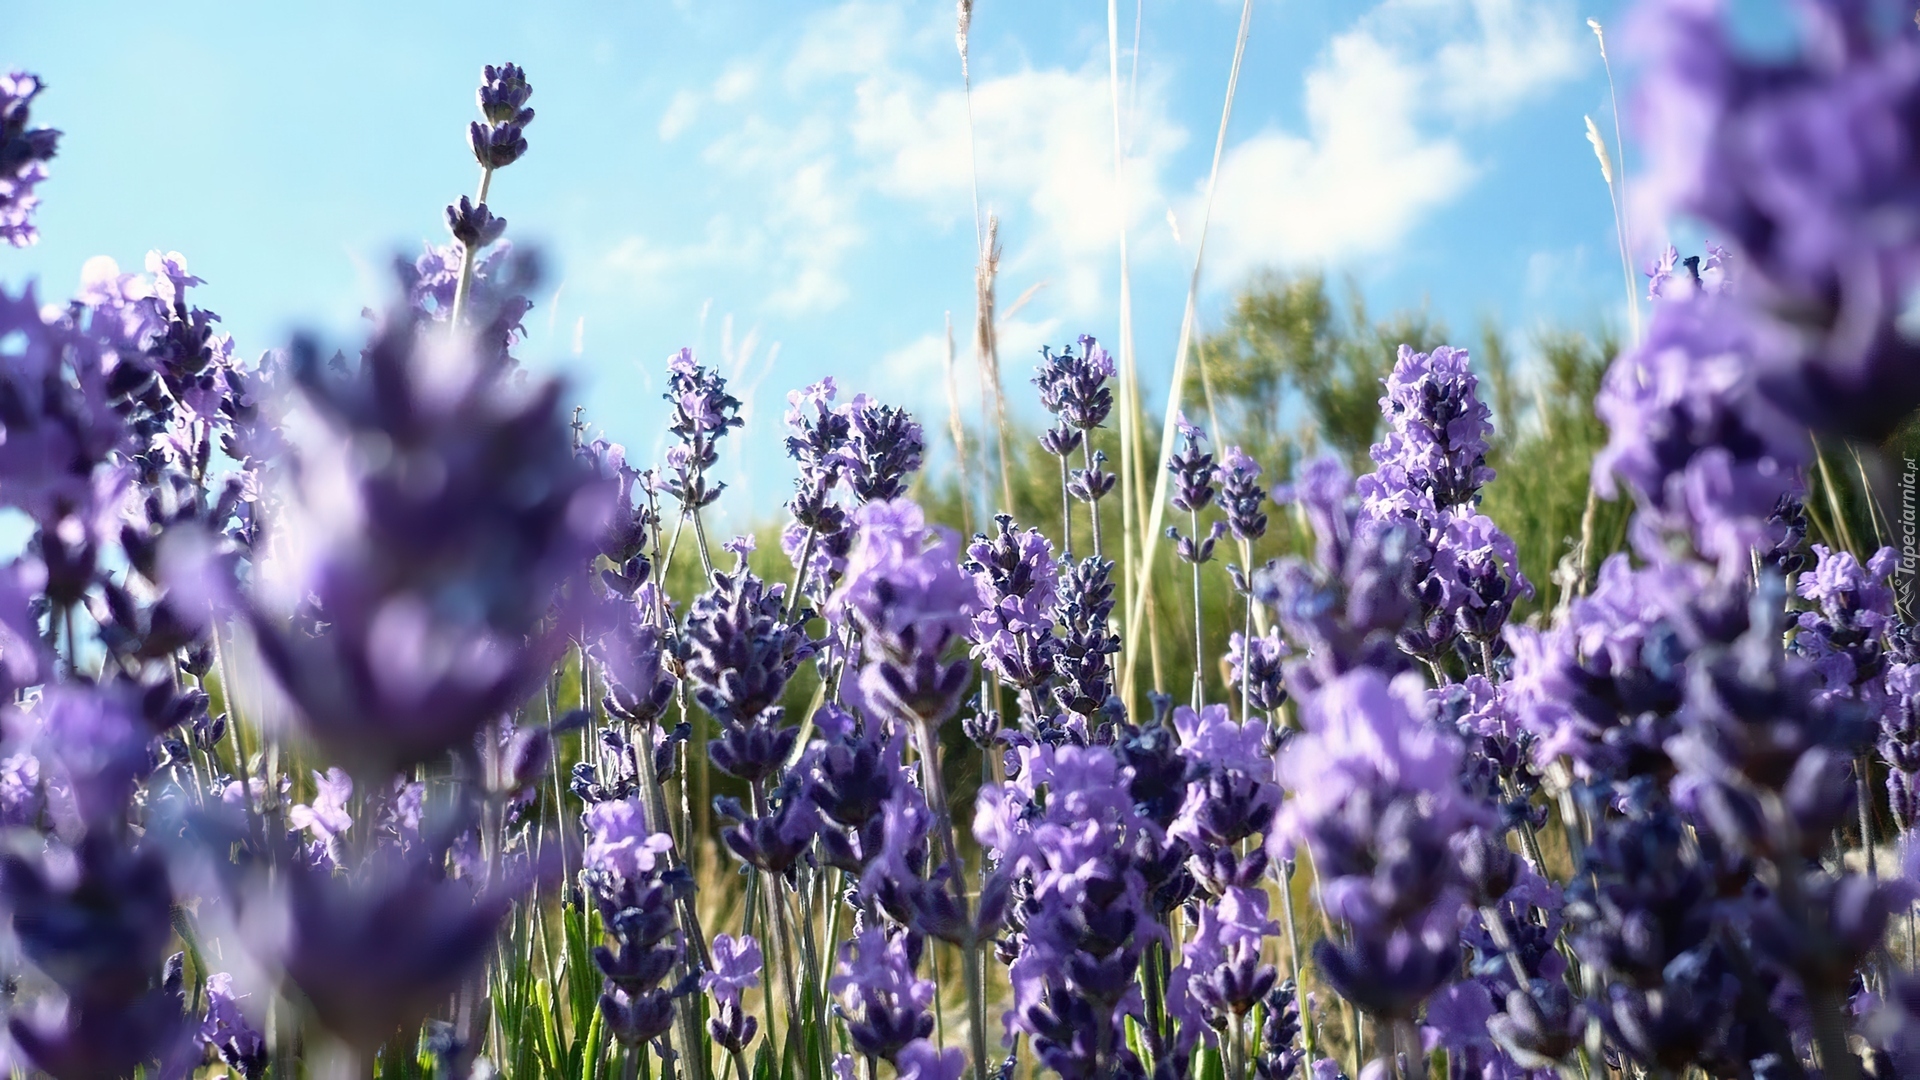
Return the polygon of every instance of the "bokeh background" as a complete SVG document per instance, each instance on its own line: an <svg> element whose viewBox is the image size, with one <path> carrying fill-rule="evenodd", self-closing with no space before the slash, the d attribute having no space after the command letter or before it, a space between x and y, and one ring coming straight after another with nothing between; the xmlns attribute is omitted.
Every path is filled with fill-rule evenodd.
<svg viewBox="0 0 1920 1080"><path fill-rule="evenodd" d="M951 2L767 3L755 0L450 5L354 2L320 4L12 4L0 62L38 70L50 85L34 116L67 132L44 195L38 248L0 253L5 278L40 277L43 299L70 293L86 258L107 254L131 270L151 248L184 252L244 356L283 344L296 327L318 328L351 347L364 310L389 301L392 259L445 239L440 210L478 179L463 137L481 64L513 59L535 84L530 155L499 177L490 200L516 240L548 255L549 284L529 319L528 362L573 371L594 425L649 458L659 450L663 359L685 343L722 364L749 405L749 428L720 473L741 492L720 504L735 514L770 512L789 487L776 431L784 391L825 374L913 408L943 427L943 319L955 320L963 397L978 407L969 338L976 245L974 193ZM1208 241L1199 315L1203 333L1227 319L1235 294L1258 269L1321 270L1379 312L1421 308L1473 345L1491 319L1523 371L1538 367L1542 327L1625 328L1625 295L1610 204L1581 121L1588 114L1612 137L1608 84L1586 16L1606 23L1624 87L1614 0L1257 0ZM1032 292L1000 325L1001 356L1017 412L1036 407L1019 389L1039 345L1118 332L1118 226L1130 234L1136 341L1152 415L1164 401L1241 5L1220 0L1122 0L1117 4L1126 189L1116 188L1106 4L979 2L970 37L979 207L1002 218L1001 311ZM1667 238L1650 225L1636 234L1636 260L1649 259ZM1759 34L1771 19L1764 2L1745 12Z"/></svg>

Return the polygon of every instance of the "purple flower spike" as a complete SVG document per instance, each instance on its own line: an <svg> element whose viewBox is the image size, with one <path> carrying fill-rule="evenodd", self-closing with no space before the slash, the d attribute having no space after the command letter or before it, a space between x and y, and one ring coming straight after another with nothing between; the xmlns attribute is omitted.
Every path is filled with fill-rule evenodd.
<svg viewBox="0 0 1920 1080"><path fill-rule="evenodd" d="M1920 351L1903 324L1908 299L1920 277L1920 250L1911 229L1891 223L1911 221L1917 209L1911 118L1920 101L1920 41L1909 10L1895 11L1874 3L1822 1L1794 5L1800 32L1783 46L1751 51L1737 43L1735 5L1713 0L1661 0L1641 5L1634 35L1647 68L1637 107L1649 161L1642 183L1654 215L1685 214L1727 239L1741 261L1738 296L1722 318L1751 330L1766 394L1810 424L1834 434L1876 443L1892 432L1920 401Z"/></svg>
<svg viewBox="0 0 1920 1080"><path fill-rule="evenodd" d="M293 367L316 420L296 443L293 481L278 517L285 530L285 561L267 571L250 612L267 667L293 702L305 732L351 771L381 772L428 760L471 743L480 726L514 707L546 674L579 623L552 610L563 582L577 577L603 537L613 490L576 458L557 381L515 385L502 364L448 340L445 329L403 310L392 316L353 370L340 372L324 361L311 341L296 342ZM303 610L294 626L269 610L271 600Z"/></svg>
<svg viewBox="0 0 1920 1080"><path fill-rule="evenodd" d="M958 538L948 530L927 525L920 507L905 499L864 504L855 514L856 539L843 580L827 604L828 620L859 629L868 666L862 673L859 685L874 703L899 719L942 721L956 709L967 674L964 660L947 666L940 659L950 642L963 633L981 606L977 586L962 573L958 557Z"/></svg>
<svg viewBox="0 0 1920 1080"><path fill-rule="evenodd" d="M1257 711L1271 713L1286 702L1283 662L1291 652L1276 628L1263 635L1249 639L1237 631L1230 635L1228 652L1225 658L1232 688L1246 687L1248 706Z"/></svg>
<svg viewBox="0 0 1920 1080"><path fill-rule="evenodd" d="M1273 990L1278 980L1277 969L1261 960L1263 940L1279 933L1279 924L1268 917L1268 898L1258 887L1229 889L1217 902L1201 908L1198 928L1183 950L1183 963L1174 980L1186 979L1186 990L1202 1013L1202 1022L1208 1030L1224 1026L1233 1017L1246 1015Z"/></svg>
<svg viewBox="0 0 1920 1080"><path fill-rule="evenodd" d="M1113 401L1112 390L1104 384L1114 373L1114 362L1090 335L1079 337L1080 352L1067 348L1056 354L1043 345L1041 367L1032 382L1039 388L1042 405L1058 419L1058 426L1042 437L1043 445L1049 453L1062 457L1078 448L1088 432L1100 427L1111 411Z"/></svg>
<svg viewBox="0 0 1920 1080"><path fill-rule="evenodd" d="M967 550L968 559L964 566L977 584L982 611L974 617L969 636L983 665L1007 684L1026 691L1044 686L1053 674L1055 643L1052 624L1058 570L1051 542L1036 529L1014 530L1011 515L996 515L997 536L978 535Z"/></svg>
<svg viewBox="0 0 1920 1080"><path fill-rule="evenodd" d="M487 170L502 168L517 161L528 149L523 130L534 121L534 111L525 105L532 91L522 68L512 63L498 66L488 65L483 69L483 81L478 91L478 102L485 121L470 124L470 142L478 163Z"/></svg>
<svg viewBox="0 0 1920 1080"><path fill-rule="evenodd" d="M726 391L726 382L718 373L695 362L691 349L684 348L669 360L668 391L663 395L673 408L670 429L679 441L666 455L671 475L665 487L687 509L694 512L714 502L725 488L724 484L707 485L706 475L718 461L717 441L729 431L745 423L738 413L742 403Z"/></svg>
<svg viewBox="0 0 1920 1080"><path fill-rule="evenodd" d="M884 405L864 394L856 396L850 404L850 433L840 454L849 487L859 503L880 502L897 499L905 495L910 477L920 468L923 460L924 440L921 426L903 409Z"/></svg>
<svg viewBox="0 0 1920 1080"><path fill-rule="evenodd" d="M445 213L449 230L457 243L467 250L476 252L494 243L503 236L507 225L506 219L493 215L485 203L474 204L463 194L456 204L447 205Z"/></svg>
<svg viewBox="0 0 1920 1080"><path fill-rule="evenodd" d="M1214 457L1203 450L1208 438L1200 428L1188 422L1183 413L1178 420L1180 446L1168 461L1168 471L1176 478L1171 501L1175 507L1184 512L1195 513L1211 505L1215 492L1212 481L1214 476Z"/></svg>
<svg viewBox="0 0 1920 1080"><path fill-rule="evenodd" d="M667 865L666 854L672 849L672 839L664 833L652 832L648 827L644 808L636 797L602 802L590 807L583 816L583 822L591 838L583 856L587 867L626 881L637 881Z"/></svg>
<svg viewBox="0 0 1920 1080"><path fill-rule="evenodd" d="M172 892L165 863L154 849L129 850L118 838L95 831L71 848L56 843L40 853L0 855L0 886L22 954L66 995L65 1009L14 1011L8 1029L28 1058L41 1069L59 1077L105 1077L129 1074L137 1064L169 1054L187 1033L179 999L162 986L164 952L171 938Z"/></svg>
<svg viewBox="0 0 1920 1080"><path fill-rule="evenodd" d="M1633 540L1648 559L1671 558L1665 535L1678 534L1703 558L1745 572L1749 549L1778 540L1770 521L1782 497L1799 487L1794 472L1812 457L1805 429L1761 393L1754 373L1752 341L1729 315L1729 299L1705 296L1657 305L1643 344L1617 358L1607 374L1594 407L1611 430L1608 445L1593 459L1593 482L1598 493L1611 498L1624 486L1643 509Z"/></svg>
<svg viewBox="0 0 1920 1080"><path fill-rule="evenodd" d="M838 969L828 984L846 1018L849 1042L862 1053L896 1064L908 1044L933 1034L934 1018L930 1010L936 988L932 981L919 978L915 971L924 945L910 930L891 934L879 929L866 929L841 947Z"/></svg>
<svg viewBox="0 0 1920 1080"><path fill-rule="evenodd" d="M1228 524L1237 539L1253 541L1265 535L1268 523L1267 515L1260 510L1268 492L1256 482L1261 473L1260 465L1237 446L1230 446L1213 474L1221 486L1221 502L1226 511Z"/></svg>
<svg viewBox="0 0 1920 1080"><path fill-rule="evenodd" d="M968 1063L965 1053L957 1049L942 1049L925 1039L919 1039L902 1048L895 1060L899 1080L959 1080L967 1073Z"/></svg>
<svg viewBox="0 0 1920 1080"><path fill-rule="evenodd" d="M425 1017L485 962L501 921L530 881L509 882L476 890L473 882L447 879L430 853L418 848L411 856L382 850L347 876L297 866L282 875L283 888L253 896L242 906L242 933L258 961L283 971L324 1027L363 1052L369 1052L401 1025Z"/></svg>
<svg viewBox="0 0 1920 1080"><path fill-rule="evenodd" d="M1466 350L1443 346L1423 354L1401 344L1395 366L1385 382L1386 392L1379 403L1390 425L1384 441L1371 447L1370 455L1387 472L1399 472L1408 485L1426 493L1434 507L1444 509L1472 503L1481 487L1493 479L1493 470L1485 464L1491 430L1490 410L1477 396L1477 378L1471 371Z"/></svg>
<svg viewBox="0 0 1920 1080"><path fill-rule="evenodd" d="M48 176L45 163L54 158L61 133L53 128L30 128L30 103L45 88L37 76L14 70L0 77L0 237L17 248L36 244L39 233L32 220L38 201L34 188Z"/></svg>
<svg viewBox="0 0 1920 1080"><path fill-rule="evenodd" d="M264 1037L240 1004L242 996L235 993L231 974L220 972L208 978L205 987L207 1010L198 1033L199 1042L213 1049L222 1062L247 1080L255 1080L264 1075L269 1059L269 1048Z"/></svg>
<svg viewBox="0 0 1920 1080"><path fill-rule="evenodd" d="M701 988L713 995L715 1005L714 1014L708 1019L708 1031L717 1044L733 1053L738 1053L752 1040L758 1029L758 1022L742 1007L741 994L760 984L763 965L762 950L751 936L733 937L723 932L715 937L711 949L713 968L699 977Z"/></svg>
<svg viewBox="0 0 1920 1080"><path fill-rule="evenodd" d="M769 584L751 572L742 558L732 571L715 571L712 588L695 599L689 607L682 632L686 654L685 670L696 701L724 725L751 725L775 707L800 663L813 654L812 644L797 624L786 621L784 584Z"/></svg>

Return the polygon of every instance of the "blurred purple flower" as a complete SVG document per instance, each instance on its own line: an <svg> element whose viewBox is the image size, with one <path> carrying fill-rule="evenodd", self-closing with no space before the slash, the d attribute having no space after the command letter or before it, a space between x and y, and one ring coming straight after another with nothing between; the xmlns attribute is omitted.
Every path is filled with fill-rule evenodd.
<svg viewBox="0 0 1920 1080"><path fill-rule="evenodd" d="M264 1075L270 1052L264 1037L240 1004L241 995L235 994L232 976L224 971L208 977L205 986L207 1008L198 1032L200 1042L213 1049L220 1060L247 1080L253 1080Z"/></svg>
<svg viewBox="0 0 1920 1080"><path fill-rule="evenodd" d="M250 611L267 667L294 703L304 730L349 770L381 771L431 759L451 748L469 746L479 726L515 706L547 671L579 627L571 618L550 618L562 583L578 577L603 535L613 490L575 457L557 382L511 383L498 361L486 361L404 311L390 318L353 372L331 374L310 341L295 345L294 368L314 422L296 442L292 484L279 515L290 559L269 574ZM306 599L325 625L304 630L286 625L262 601L278 593L284 606Z"/></svg>
<svg viewBox="0 0 1920 1080"><path fill-rule="evenodd" d="M1765 391L1784 408L1832 433L1878 441L1920 403L1920 362L1899 320L1920 273L1920 196L1916 196L1911 114L1920 102L1920 39L1910 19L1874 4L1825 0L1796 5L1802 30L1787 48L1760 53L1742 50L1724 4L1715 0L1658 0L1640 5L1632 35L1646 64L1636 112L1649 160L1642 182L1649 210L1687 213L1727 239L1742 260L1739 300L1722 318L1752 327Z"/></svg>
<svg viewBox="0 0 1920 1080"><path fill-rule="evenodd" d="M48 176L45 163L55 156L61 132L48 127L29 127L31 102L45 87L37 76L16 70L0 75L0 236L17 248L36 244L39 234L32 220L38 201L34 188Z"/></svg>
<svg viewBox="0 0 1920 1080"><path fill-rule="evenodd" d="M589 835L589 842L584 855L584 865L622 880L638 881L667 863L663 856L673 848L671 838L665 833L652 831L648 826L644 809L638 797L600 802L589 807L582 819Z"/></svg>

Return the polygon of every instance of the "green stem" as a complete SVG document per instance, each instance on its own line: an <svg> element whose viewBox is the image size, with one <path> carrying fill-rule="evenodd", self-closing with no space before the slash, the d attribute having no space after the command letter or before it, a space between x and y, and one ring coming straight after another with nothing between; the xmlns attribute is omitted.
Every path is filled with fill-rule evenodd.
<svg viewBox="0 0 1920 1080"><path fill-rule="evenodd" d="M475 256L475 250L462 243L462 253L459 276L449 322L450 332L457 333L470 298ZM484 204L489 190L493 170L491 166L482 165L481 178L475 202L476 206Z"/></svg>
<svg viewBox="0 0 1920 1080"><path fill-rule="evenodd" d="M1102 554L1101 528L1100 524L1099 499L1096 497L1089 500L1090 520L1093 553L1094 559L1100 559ZM1093 477L1094 465L1091 431L1087 431L1083 440L1083 454L1089 480Z"/></svg>
<svg viewBox="0 0 1920 1080"><path fill-rule="evenodd" d="M963 945L964 978L968 995L970 1040L973 1052L975 1080L986 1080L988 1063L985 1030L984 980L976 931L971 928L971 917L962 887L958 900L962 915L969 923L968 939ZM963 866L959 858L939 763L937 734L931 721L921 717L917 726L926 791L946 858L958 877Z"/></svg>

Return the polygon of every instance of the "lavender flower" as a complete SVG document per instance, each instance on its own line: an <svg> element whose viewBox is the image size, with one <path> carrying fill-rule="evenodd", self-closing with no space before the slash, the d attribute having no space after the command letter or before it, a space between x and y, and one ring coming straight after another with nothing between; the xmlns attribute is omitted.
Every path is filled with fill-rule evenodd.
<svg viewBox="0 0 1920 1080"><path fill-rule="evenodd" d="M777 704L799 664L812 654L812 643L798 626L785 620L784 585L769 585L748 570L742 557L732 572L715 572L712 589L698 597L689 608L682 633L685 669L696 702L722 724L722 734L708 747L716 766L751 782L766 778L783 762L798 732L783 725L784 712Z"/></svg>
<svg viewBox="0 0 1920 1080"><path fill-rule="evenodd" d="M1055 702L1063 709L1087 719L1106 709L1114 694L1112 656L1120 650L1122 642L1110 623L1115 601L1112 574L1115 563L1092 556L1075 563L1063 561L1056 590L1058 600L1052 616L1057 624L1057 645L1053 656L1056 679L1053 694Z"/></svg>
<svg viewBox="0 0 1920 1080"><path fill-rule="evenodd" d="M124 1076L141 1063L165 1056L186 1032L178 998L162 987L163 961L171 936L172 891L165 863L153 846L134 847L105 830L94 830L70 847L56 842L38 853L0 855L0 894L4 894L21 954L59 988L68 1001L63 1012L15 1011L8 1024L15 1043L36 1066L56 1076Z"/></svg>
<svg viewBox="0 0 1920 1080"><path fill-rule="evenodd" d="M1053 608L1057 601L1056 580L1058 569L1051 542L1036 529L1014 530L1011 515L1002 514L995 517L997 536L977 535L967 549L968 559L963 565L978 587L980 610L973 618L969 636L974 643L973 654L1002 681L1024 693L1044 688L1054 672Z"/></svg>
<svg viewBox="0 0 1920 1080"><path fill-rule="evenodd" d="M1291 651L1275 629L1264 635L1249 638L1238 632L1231 633L1225 661L1228 668L1230 686L1247 688L1247 706L1256 711L1270 713L1281 707L1287 700L1284 677L1283 662Z"/></svg>
<svg viewBox="0 0 1920 1080"><path fill-rule="evenodd" d="M1203 450L1208 437L1198 427L1188 422L1183 413L1178 420L1179 447L1168 460L1167 470L1176 478L1171 502L1182 512L1197 513L1211 504L1214 497L1214 457Z"/></svg>
<svg viewBox="0 0 1920 1080"><path fill-rule="evenodd" d="M1299 1073L1305 1054L1295 1046L1301 1031L1297 987L1290 978L1274 987L1265 1000L1263 1020L1260 1029L1259 1052L1253 1063L1255 1076L1262 1080L1293 1080Z"/></svg>
<svg viewBox="0 0 1920 1080"><path fill-rule="evenodd" d="M868 503L855 512L856 539L843 580L827 604L828 620L859 630L867 663L859 679L860 690L881 714L911 722L944 720L955 711L967 677L966 663L944 664L940 659L949 643L964 632L979 607L978 588L959 570L957 537L947 530L928 527L920 508L907 500Z"/></svg>
<svg viewBox="0 0 1920 1080"><path fill-rule="evenodd" d="M427 760L456 746L469 746L479 726L518 703L565 647L567 620L546 620L561 582L578 573L603 535L610 492L576 459L554 381L521 388L508 384L500 367L432 333L409 311L394 314L351 373L330 373L310 340L296 343L294 364L304 400L317 421L297 445L293 481L280 516L291 557L267 578L282 587L259 590L252 619L269 670L295 704L305 731L339 762L374 772ZM325 628L296 629L272 615L264 600L279 592L283 609L304 597L316 605ZM370 439L392 449L382 457L360 452Z"/></svg>
<svg viewBox="0 0 1920 1080"><path fill-rule="evenodd" d="M1647 558L1670 558L1666 535L1677 535L1699 555L1730 569L1745 566L1754 545L1773 539L1768 522L1782 496L1797 488L1793 472L1810 457L1806 432L1760 392L1753 370L1751 339L1730 319L1727 298L1705 296L1657 305L1643 344L1619 357L1606 375L1595 408L1611 430L1608 444L1593 460L1593 482L1600 495L1612 497L1623 483L1645 510L1636 523L1635 544Z"/></svg>
<svg viewBox="0 0 1920 1080"><path fill-rule="evenodd" d="M152 377L135 344L93 333L71 320L44 322L30 285L17 298L0 289L0 427L0 502L26 512L41 529L41 559L49 575L48 587L57 602L70 603L74 585L88 576L103 535L111 535L125 473L107 468L109 456L132 449L133 434L125 418L110 405L118 387Z"/></svg>
<svg viewBox="0 0 1920 1080"><path fill-rule="evenodd" d="M30 104L45 87L37 76L14 70L0 77L0 236L17 248L36 244L39 234L31 219L39 200L33 189L48 176L45 163L54 157L61 132L47 127L30 128Z"/></svg>
<svg viewBox="0 0 1920 1080"><path fill-rule="evenodd" d="M232 976L224 971L208 977L205 988L207 1008L198 1033L199 1041L213 1050L221 1062L247 1080L255 1080L265 1074L269 1057L269 1048L264 1037L239 1002L245 995L235 994Z"/></svg>
<svg viewBox="0 0 1920 1080"><path fill-rule="evenodd" d="M1070 346L1056 355L1046 346L1041 347L1041 368L1032 381L1039 388L1042 405L1068 428L1083 434L1101 427L1111 410L1113 402L1112 390L1104 384L1116 372L1112 359L1092 336L1082 335L1077 339L1081 350L1076 354Z"/></svg>
<svg viewBox="0 0 1920 1080"><path fill-rule="evenodd" d="M1871 5L1826 2L1801 5L1803 31L1787 48L1758 55L1740 50L1720 4L1665 1L1644 5L1636 34L1649 63L1639 108L1649 152L1648 199L1659 211L1683 211L1727 238L1741 259L1740 296L1722 318L1751 328L1759 348L1755 358L1768 396L1809 423L1836 433L1875 441L1894 429L1920 399L1913 349L1897 322L1920 268L1909 232L1886 224L1914 214L1913 163L1904 121L1920 94L1913 72L1920 45L1908 18L1885 18Z"/></svg>
<svg viewBox="0 0 1920 1080"><path fill-rule="evenodd" d="M1231 1020L1245 1016L1273 990L1278 980L1276 968L1262 961L1263 941L1279 932L1279 925L1267 916L1268 898L1260 888L1232 887L1221 894L1217 902L1201 908L1198 928L1183 950L1183 963L1173 976L1176 985L1184 978L1187 990L1200 1010L1199 1018L1206 1029L1225 1029Z"/></svg>
<svg viewBox="0 0 1920 1080"><path fill-rule="evenodd" d="M1886 636L1895 623L1893 590L1888 583L1899 559L1893 548L1883 547L1863 566L1850 552L1833 552L1823 545L1813 545L1816 562L1813 572L1798 579L1798 594L1814 606L1798 616L1793 650L1809 659L1825 680L1827 696L1857 702L1869 718L1883 715L1887 658Z"/></svg>
<svg viewBox="0 0 1920 1080"><path fill-rule="evenodd" d="M260 879L241 897L241 934L255 961L291 982L322 1026L363 1053L369 1052L401 1025L424 1018L486 961L500 923L530 882L520 878L482 885L446 877L447 849L442 845L420 845L405 853L383 846L342 874L292 864L270 892Z"/></svg>
<svg viewBox="0 0 1920 1080"><path fill-rule="evenodd" d="M717 500L725 484L707 485L706 475L718 460L716 443L727 431L745 423L737 414L742 404L726 390L725 380L717 373L695 362L691 349L683 348L669 362L668 391L663 395L673 408L670 429L679 441L668 453L668 465L672 475L666 486L686 510L695 512Z"/></svg>
<svg viewBox="0 0 1920 1080"><path fill-rule="evenodd" d="M734 1054L739 1054L758 1032L758 1021L743 1008L741 997L744 991L760 985L763 960L761 949L751 936L744 935L736 939L724 932L716 936L712 944L713 969L700 976L700 986L714 997L714 1010L707 1023L707 1031L716 1044Z"/></svg>
<svg viewBox="0 0 1920 1080"><path fill-rule="evenodd" d="M1267 729L1263 722L1234 722L1225 705L1211 705L1197 711L1183 706L1174 710L1173 723L1180 739L1179 755L1188 762L1187 791L1168 833L1186 842L1193 854L1190 864L1195 877L1216 897L1238 888L1254 887L1269 865L1265 850L1256 846L1241 856L1237 850L1243 841L1269 830L1280 803L1280 789L1273 782L1273 764L1266 746Z"/></svg>
<svg viewBox="0 0 1920 1080"><path fill-rule="evenodd" d="M922 465L924 442L921 426L903 409L884 405L863 394L855 397L850 404L850 431L840 455L848 484L858 502L863 504L898 499L906 493L908 478Z"/></svg>
<svg viewBox="0 0 1920 1080"><path fill-rule="evenodd" d="M484 202L475 204L463 195L457 202L446 207L445 214L449 231L457 243L469 252L477 252L499 240L504 233L507 225L506 219L493 215Z"/></svg>
<svg viewBox="0 0 1920 1080"><path fill-rule="evenodd" d="M1259 509L1267 496L1266 490L1255 482L1261 473L1260 465L1236 446L1227 448L1222 461L1215 471L1215 478L1221 487L1220 499L1227 515L1227 522L1236 538L1245 541L1257 540L1265 534L1269 518Z"/></svg>
<svg viewBox="0 0 1920 1080"><path fill-rule="evenodd" d="M1279 760L1280 783L1295 794L1283 808L1268 845L1280 856L1299 843L1308 846L1321 879L1317 900L1327 914L1351 928L1345 942L1320 942L1314 956L1326 977L1345 998L1385 1021L1410 1018L1419 1004L1448 978L1459 958L1458 926L1464 900L1447 839L1465 826L1486 820L1486 810L1468 803L1458 791L1461 748L1455 740L1415 718L1414 705L1375 670L1360 668L1318 689L1303 714L1304 734L1286 743Z"/></svg>
<svg viewBox="0 0 1920 1080"><path fill-rule="evenodd" d="M1015 912L1020 927L1010 972L1015 1002L1006 1019L1009 1034L1027 1032L1041 1061L1064 1076L1095 1076L1132 1060L1119 1028L1125 1016L1143 1016L1144 1005L1132 977L1147 944L1162 937L1148 907L1145 880L1131 858L1137 839L1154 829L1138 812L1122 762L1108 747L1022 747L1016 781L981 791L973 831L1007 873L1030 881Z"/></svg>
<svg viewBox="0 0 1920 1080"><path fill-rule="evenodd" d="M837 996L837 1010L846 1020L849 1041L860 1053L894 1063L909 1043L927 1038L934 1030L934 1018L929 1010L936 988L933 982L919 978L915 972L923 943L910 932L890 934L880 929L865 929L841 947L837 972L829 981L829 991Z"/></svg>
<svg viewBox="0 0 1920 1080"><path fill-rule="evenodd" d="M525 107L532 91L522 68L511 63L498 66L488 65L483 68L483 80L477 94L479 106L485 122L471 122L469 130L470 144L477 160L484 170L491 171L514 163L527 151L524 129L534 121L534 110Z"/></svg>
<svg viewBox="0 0 1920 1080"><path fill-rule="evenodd" d="M638 1047L662 1035L672 1022L674 999L691 991L696 982L692 978L666 988L660 984L683 958L675 905L693 889L685 870L670 869L671 837L648 832L643 810L635 799L597 804L587 812L585 821L592 837L580 879L599 910L612 945L595 947L591 956L607 983L600 999L600 1010L613 1037L627 1047Z"/></svg>
<svg viewBox="0 0 1920 1080"><path fill-rule="evenodd" d="M1379 405L1390 426L1384 441L1373 446L1369 454L1384 470L1401 474L1407 484L1426 493L1436 509L1463 506L1473 501L1480 488L1493 479L1493 470L1486 466L1487 438L1491 433L1490 410L1477 396L1477 378L1471 372L1467 350L1443 346L1421 354L1402 344Z"/></svg>
<svg viewBox="0 0 1920 1080"><path fill-rule="evenodd" d="M1288 675L1296 693L1303 693L1360 666L1395 672L1407 663L1396 642L1416 611L1415 572L1428 556L1418 526L1404 519L1379 519L1365 512L1346 470L1335 458L1321 458L1305 466L1298 482L1276 491L1276 502L1299 504L1314 529L1315 553L1311 562L1292 557L1271 562L1253 575L1253 595L1274 609L1277 620L1299 655Z"/></svg>

